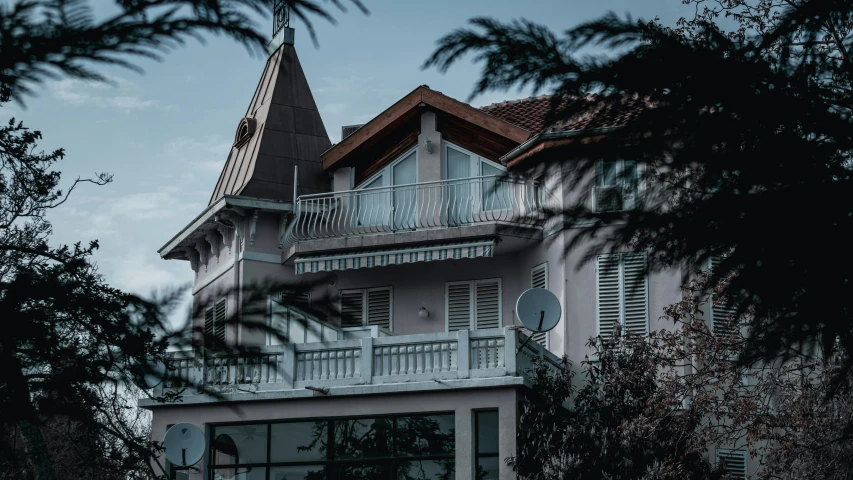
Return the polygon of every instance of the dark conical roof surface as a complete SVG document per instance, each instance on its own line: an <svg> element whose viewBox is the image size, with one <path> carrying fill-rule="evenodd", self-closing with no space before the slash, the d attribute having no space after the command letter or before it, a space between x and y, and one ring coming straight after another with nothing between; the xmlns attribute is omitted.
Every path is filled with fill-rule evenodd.
<svg viewBox="0 0 853 480"><path fill-rule="evenodd" d="M293 45L284 44L269 57L245 117L241 122L229 155L210 200L210 205L224 195L241 195L283 201L293 199L294 165L298 166L299 176L298 180L299 194L315 193L328 190L328 181L323 174L320 154L329 148L331 144Z"/></svg>

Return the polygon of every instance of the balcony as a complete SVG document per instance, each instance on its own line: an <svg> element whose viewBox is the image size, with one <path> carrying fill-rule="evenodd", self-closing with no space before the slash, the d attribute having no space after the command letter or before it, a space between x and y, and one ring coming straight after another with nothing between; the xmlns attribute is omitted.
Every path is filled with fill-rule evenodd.
<svg viewBox="0 0 853 480"><path fill-rule="evenodd" d="M542 210L543 204L550 203L551 197L536 183L504 176L484 176L477 177L308 195L298 196L293 218L281 239L282 246L288 247L300 242L370 235L413 232L454 227L468 227L486 224L514 227L540 228L545 219Z"/></svg>
<svg viewBox="0 0 853 480"><path fill-rule="evenodd" d="M552 369L560 369L560 359L535 342L529 342L519 349L526 337L513 326L498 329L398 336L374 336L356 339L259 347L257 355L243 357L221 354L198 354L191 352L175 352L170 367L170 375L179 380L156 387L154 394L163 394L165 389L175 389L184 386L181 403L187 404L217 401L238 401L309 397L317 395L348 395L516 385L530 385L535 358L540 358ZM140 406L151 407L162 405L149 400L140 400Z"/></svg>

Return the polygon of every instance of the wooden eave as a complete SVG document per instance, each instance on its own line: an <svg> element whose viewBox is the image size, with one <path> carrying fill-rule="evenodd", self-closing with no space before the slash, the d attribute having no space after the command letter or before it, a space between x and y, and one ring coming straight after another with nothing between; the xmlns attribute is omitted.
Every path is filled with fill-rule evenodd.
<svg viewBox="0 0 853 480"><path fill-rule="evenodd" d="M492 135L505 139L508 145L517 145L527 140L532 134L528 131L499 119L471 106L434 91L424 86L420 86L380 114L351 135L334 146L322 155L324 170L352 165L354 161L381 141L384 136L394 133L397 128L427 109L435 110L477 127Z"/></svg>

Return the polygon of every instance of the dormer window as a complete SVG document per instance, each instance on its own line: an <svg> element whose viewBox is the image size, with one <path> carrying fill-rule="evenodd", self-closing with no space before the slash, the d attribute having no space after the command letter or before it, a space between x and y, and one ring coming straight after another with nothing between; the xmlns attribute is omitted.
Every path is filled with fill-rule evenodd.
<svg viewBox="0 0 853 480"><path fill-rule="evenodd" d="M239 123L235 137L234 146L238 148L247 143L253 134L255 129L255 120L248 117L244 117Z"/></svg>

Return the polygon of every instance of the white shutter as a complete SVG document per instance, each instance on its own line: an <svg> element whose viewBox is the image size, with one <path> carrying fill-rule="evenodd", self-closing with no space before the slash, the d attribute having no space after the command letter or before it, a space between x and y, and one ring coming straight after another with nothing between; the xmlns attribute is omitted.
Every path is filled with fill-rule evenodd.
<svg viewBox="0 0 853 480"><path fill-rule="evenodd" d="M598 255L596 267L597 279L597 306L598 334L606 338L611 336L616 325L621 323L620 278L620 255Z"/></svg>
<svg viewBox="0 0 853 480"><path fill-rule="evenodd" d="M204 314L204 332L205 338L212 338L214 335L214 305L211 305L205 309Z"/></svg>
<svg viewBox="0 0 853 480"><path fill-rule="evenodd" d="M366 292L362 289L356 290L344 290L340 291L340 295L341 303L340 307L341 319L341 327L356 327L363 326L365 314L364 310L365 304L364 297Z"/></svg>
<svg viewBox="0 0 853 480"><path fill-rule="evenodd" d="M214 325L213 334L220 342L225 343L226 335L227 305L227 298L223 298L214 303Z"/></svg>
<svg viewBox="0 0 853 480"><path fill-rule="evenodd" d="M391 330L392 326L391 320L392 318L392 291L391 287L384 287L380 288L367 289L367 325L376 325Z"/></svg>
<svg viewBox="0 0 853 480"><path fill-rule="evenodd" d="M446 303L447 325L447 331L454 331L471 329L472 311L472 282L455 282L446 284Z"/></svg>
<svg viewBox="0 0 853 480"><path fill-rule="evenodd" d="M531 271L531 288L537 288L548 289L548 266L547 262L536 266ZM524 329L526 335L532 335L532 340L547 348L547 344L548 332L541 332L533 333L526 329Z"/></svg>
<svg viewBox="0 0 853 480"><path fill-rule="evenodd" d="M621 325L623 334L629 332L635 335L645 336L648 332L648 290L646 253L626 253L622 254L598 255L596 264L597 282L597 290L598 334L604 337L612 336L615 325Z"/></svg>
<svg viewBox="0 0 853 480"><path fill-rule="evenodd" d="M501 279L475 280L475 329L479 330L484 329L497 328L501 328Z"/></svg>
<svg viewBox="0 0 853 480"><path fill-rule="evenodd" d="M745 450L723 449L717 449L716 453L718 465L719 464L725 463L726 470L729 474L730 478L737 479L747 479L747 459Z"/></svg>
<svg viewBox="0 0 853 480"><path fill-rule="evenodd" d="M627 253L621 255L622 260L623 284L624 320L623 322L625 331L636 335L645 336L648 332L648 315L647 294L648 290L646 270L646 253Z"/></svg>
<svg viewBox="0 0 853 480"><path fill-rule="evenodd" d="M726 304L725 299L715 305L712 297L710 310L711 316L711 327L712 331L716 337L728 337L732 335L734 330L732 323L735 323L736 317L736 308ZM713 272L718 268L721 261L721 257L711 257L710 262L710 267Z"/></svg>

